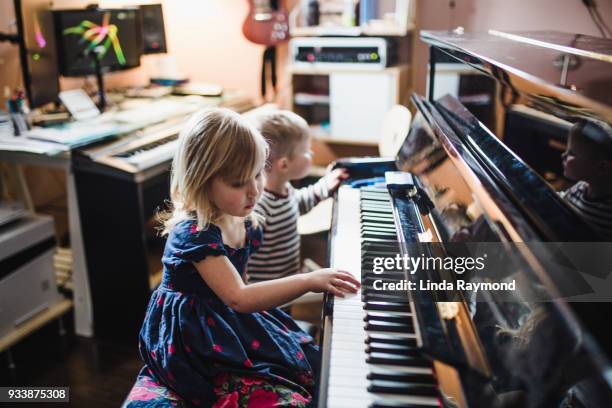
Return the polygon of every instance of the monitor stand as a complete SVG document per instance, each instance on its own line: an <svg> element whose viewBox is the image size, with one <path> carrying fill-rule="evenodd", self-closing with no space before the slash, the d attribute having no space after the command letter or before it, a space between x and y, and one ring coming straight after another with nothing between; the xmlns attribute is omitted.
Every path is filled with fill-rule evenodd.
<svg viewBox="0 0 612 408"><path fill-rule="evenodd" d="M98 107L101 112L104 112L106 107L106 100L102 70L100 62L100 58L98 52L95 47L94 50L88 54L93 61L97 83L98 89Z"/></svg>

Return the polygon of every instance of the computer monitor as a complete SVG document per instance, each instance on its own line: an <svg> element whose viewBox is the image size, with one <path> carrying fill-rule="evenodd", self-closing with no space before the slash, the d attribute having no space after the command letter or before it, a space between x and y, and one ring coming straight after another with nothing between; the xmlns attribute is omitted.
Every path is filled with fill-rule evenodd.
<svg viewBox="0 0 612 408"><path fill-rule="evenodd" d="M150 5L141 5L143 39L144 45L143 50L144 54L167 53L166 43L162 4L152 4Z"/></svg>
<svg viewBox="0 0 612 408"><path fill-rule="evenodd" d="M95 59L96 53L100 62L100 66L103 72L127 69L139 66L143 48L141 22L141 14L139 8L125 8L123 9L94 9L60 10L53 11L60 72L65 76L79 76L95 74Z"/></svg>
<svg viewBox="0 0 612 408"><path fill-rule="evenodd" d="M23 81L30 107L35 108L58 100L59 85L56 48L51 11L51 0L14 0L15 14L19 33L18 37Z"/></svg>

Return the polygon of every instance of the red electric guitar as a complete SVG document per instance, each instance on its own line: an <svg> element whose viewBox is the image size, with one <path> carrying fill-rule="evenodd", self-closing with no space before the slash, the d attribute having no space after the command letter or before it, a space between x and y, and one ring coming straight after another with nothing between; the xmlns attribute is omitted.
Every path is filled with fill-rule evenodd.
<svg viewBox="0 0 612 408"><path fill-rule="evenodd" d="M289 34L288 17L287 13L282 5L282 0L249 0L249 12L242 26L242 32L247 39L252 42L269 46L274 46L289 39Z"/></svg>

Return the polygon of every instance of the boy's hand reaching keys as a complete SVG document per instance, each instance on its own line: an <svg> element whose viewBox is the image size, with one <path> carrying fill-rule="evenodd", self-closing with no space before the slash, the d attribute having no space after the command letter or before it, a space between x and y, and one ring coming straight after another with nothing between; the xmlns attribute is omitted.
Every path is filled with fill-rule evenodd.
<svg viewBox="0 0 612 408"><path fill-rule="evenodd" d="M351 274L348 272L331 268L325 268L312 272L307 275L311 292L317 293L326 291L338 297L345 297L344 293L356 293L361 286L360 282Z"/></svg>
<svg viewBox="0 0 612 408"><path fill-rule="evenodd" d="M329 194L332 194L339 186L341 182L349 177L347 169L343 168L338 168L328 172L324 177L325 183Z"/></svg>

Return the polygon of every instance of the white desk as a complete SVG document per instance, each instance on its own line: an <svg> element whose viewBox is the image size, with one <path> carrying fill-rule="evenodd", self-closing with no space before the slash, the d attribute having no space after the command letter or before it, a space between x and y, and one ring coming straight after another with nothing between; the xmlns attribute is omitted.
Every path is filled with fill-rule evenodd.
<svg viewBox="0 0 612 408"><path fill-rule="evenodd" d="M70 153L66 152L55 155L38 154L0 150L0 161L6 162L11 165L13 174L17 179L18 187L18 193L23 201L30 210L34 210L27 185L22 170L21 165L29 165L60 168L66 171L69 230L72 252L74 308L75 318L75 332L82 336L89 337L93 336L92 310L85 256L81 232L76 188L70 164Z"/></svg>

